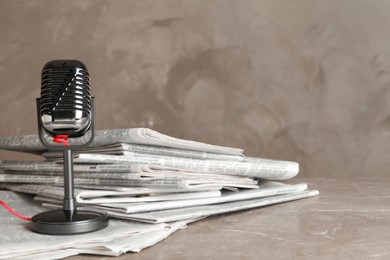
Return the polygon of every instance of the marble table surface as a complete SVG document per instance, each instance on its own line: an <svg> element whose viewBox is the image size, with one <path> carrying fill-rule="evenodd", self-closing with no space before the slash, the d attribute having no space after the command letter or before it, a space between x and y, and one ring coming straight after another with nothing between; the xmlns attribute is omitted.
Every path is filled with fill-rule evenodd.
<svg viewBox="0 0 390 260"><path fill-rule="evenodd" d="M317 197L245 211L215 216L190 224L186 229L178 231L160 243L137 254L131 253L120 256L115 259L130 259L134 260L149 259L297 259L390 259L390 179L371 179L361 180L352 179L298 178L288 182L293 183L305 182L309 184L310 189L318 189L321 194ZM91 256L78 256L71 259L108 259L104 257Z"/></svg>

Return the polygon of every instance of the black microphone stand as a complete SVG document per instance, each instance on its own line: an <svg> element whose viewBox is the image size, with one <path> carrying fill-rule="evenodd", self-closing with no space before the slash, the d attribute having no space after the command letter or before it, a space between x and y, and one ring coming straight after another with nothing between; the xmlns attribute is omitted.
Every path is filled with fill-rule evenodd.
<svg viewBox="0 0 390 260"><path fill-rule="evenodd" d="M64 168L64 192L63 209L46 211L38 214L32 217L32 230L38 233L54 235L65 235L85 233L99 230L108 226L108 218L107 213L87 210L78 210L76 200L74 196L73 163L72 148L82 149L89 145L92 141L94 137L95 113L95 99L91 98L92 114L91 125L89 131L90 136L87 142L82 145L70 145L70 147L64 147L50 143L47 139L51 138L46 133L46 136L40 118L40 98L37 99L38 127L39 138L44 145L53 150L63 150L63 156L64 160L63 164Z"/></svg>
<svg viewBox="0 0 390 260"><path fill-rule="evenodd" d="M74 196L74 192L73 173L73 161L72 150L68 149L63 150L64 168L64 192L63 209L68 216L69 214L69 218L72 222L74 213L76 211L77 207L76 200Z"/></svg>

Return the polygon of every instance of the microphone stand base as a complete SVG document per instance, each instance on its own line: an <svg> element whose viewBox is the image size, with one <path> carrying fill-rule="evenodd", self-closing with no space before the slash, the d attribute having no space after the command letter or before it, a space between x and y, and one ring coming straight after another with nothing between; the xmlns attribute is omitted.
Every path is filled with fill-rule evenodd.
<svg viewBox="0 0 390 260"><path fill-rule="evenodd" d="M108 218L107 213L83 210L76 210L70 213L61 209L53 210L40 213L32 217L32 230L38 233L52 235L69 235L85 233L91 232L106 228L108 225Z"/></svg>

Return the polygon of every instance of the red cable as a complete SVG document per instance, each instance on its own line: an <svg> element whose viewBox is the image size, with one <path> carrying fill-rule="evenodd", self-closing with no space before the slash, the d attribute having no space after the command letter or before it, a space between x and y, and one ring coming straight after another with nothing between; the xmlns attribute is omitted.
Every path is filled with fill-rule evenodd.
<svg viewBox="0 0 390 260"><path fill-rule="evenodd" d="M0 205L4 206L6 209L14 215L24 220L31 221L31 218L23 215L17 212L4 202L5 201L0 200Z"/></svg>
<svg viewBox="0 0 390 260"><path fill-rule="evenodd" d="M9 212L18 217L24 220L31 221L31 218L23 215L17 212L4 202L5 201L0 200L0 205L4 206ZM63 135L56 135L53 140L54 142L58 143L62 143L66 146L68 147L69 145L68 140L68 136L70 136L65 134Z"/></svg>
<svg viewBox="0 0 390 260"><path fill-rule="evenodd" d="M57 143L62 143L66 146L68 147L69 146L68 139L69 135L65 134L61 135L58 135L54 136L54 137L53 141Z"/></svg>
<svg viewBox="0 0 390 260"><path fill-rule="evenodd" d="M18 217L24 220L31 221L31 218L23 215L17 212L4 202L5 201L0 200L0 205L4 206L9 212ZM64 134L66 135L56 135L53 140L54 142L58 143L62 143L66 146L69 147L68 138L69 135Z"/></svg>

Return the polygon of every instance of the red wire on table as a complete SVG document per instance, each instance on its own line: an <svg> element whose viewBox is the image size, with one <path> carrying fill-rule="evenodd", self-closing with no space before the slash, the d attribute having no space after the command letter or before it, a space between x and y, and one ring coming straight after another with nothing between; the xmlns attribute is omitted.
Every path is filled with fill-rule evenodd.
<svg viewBox="0 0 390 260"><path fill-rule="evenodd" d="M0 200L0 205L4 206L9 212L18 217L24 220L31 221L31 218L23 215L17 212L4 202L5 201ZM65 135L58 135L54 136L54 137L53 141L57 143L63 143L64 145L68 147L69 145L68 141L69 135L63 134Z"/></svg>
<svg viewBox="0 0 390 260"><path fill-rule="evenodd" d="M4 206L9 212L18 217L24 220L31 221L31 218L23 215L17 212L4 202L5 201L0 200L0 205ZM62 143L66 146L68 147L69 146L68 139L69 135L63 134L65 135L58 135L54 136L54 137L53 141L57 143Z"/></svg>
<svg viewBox="0 0 390 260"><path fill-rule="evenodd" d="M24 220L31 221L31 218L23 215L17 212L4 202L5 201L0 200L0 205L4 206L6 209L14 215Z"/></svg>

